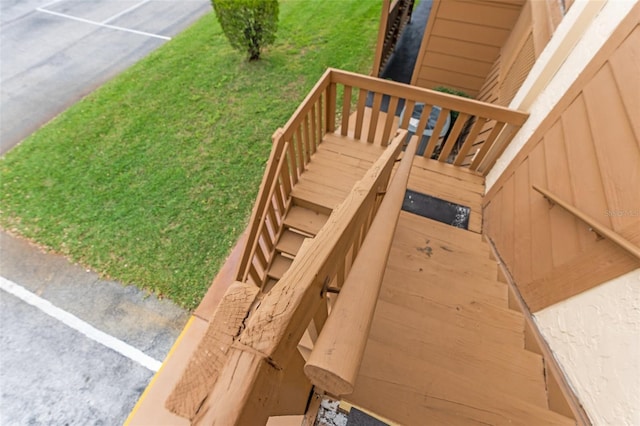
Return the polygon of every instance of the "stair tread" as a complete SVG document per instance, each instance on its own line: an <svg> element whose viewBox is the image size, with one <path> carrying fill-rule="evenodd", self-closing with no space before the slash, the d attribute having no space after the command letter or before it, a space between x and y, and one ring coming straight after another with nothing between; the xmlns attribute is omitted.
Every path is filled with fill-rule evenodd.
<svg viewBox="0 0 640 426"><path fill-rule="evenodd" d="M276 280L280 280L284 274L290 267L293 261L292 259L285 257L279 254L277 254L274 259L268 271L268 276Z"/></svg>
<svg viewBox="0 0 640 426"><path fill-rule="evenodd" d="M488 245L476 234L403 212L399 219L354 393L346 399L365 407L371 407L384 416L403 424L415 424L420 419L430 418L435 424L492 424L508 422L515 424L566 424L572 421L548 409L542 356L524 349L524 316L508 308L507 285L496 280L497 264L489 258Z"/></svg>
<svg viewBox="0 0 640 426"><path fill-rule="evenodd" d="M484 377L473 377L426 363L419 359L413 358L405 351L385 351L377 347L375 341L370 340L367 347L372 346L374 350L369 353L375 356L364 357L353 394L346 396L346 400L364 406L372 406L380 414L402 424L418 424L417 419L429 418L433 424L512 424L516 425L545 424L566 425L575 423L570 419L518 396L518 384L514 379L514 392L507 392L496 389L493 384ZM541 393L545 392L542 386Z"/></svg>
<svg viewBox="0 0 640 426"><path fill-rule="evenodd" d="M278 241L276 245L276 250L281 253L286 254L291 256L295 256L298 252L301 246L305 239L305 236L287 229L283 233Z"/></svg>
<svg viewBox="0 0 640 426"><path fill-rule="evenodd" d="M299 206L293 206L286 215L284 223L287 228L294 229L313 236L317 234L328 219L328 215Z"/></svg>

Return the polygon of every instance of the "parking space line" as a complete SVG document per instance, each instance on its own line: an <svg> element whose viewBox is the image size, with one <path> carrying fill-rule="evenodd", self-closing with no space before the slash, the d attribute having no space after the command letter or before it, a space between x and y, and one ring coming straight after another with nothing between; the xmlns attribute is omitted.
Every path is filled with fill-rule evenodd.
<svg viewBox="0 0 640 426"><path fill-rule="evenodd" d="M54 305L48 301L40 297L21 286L5 278L0 276L0 289L20 299L26 303L35 307L44 313L63 323L69 327L81 333L90 339L108 348L117 352L133 361L154 372L157 372L161 366L161 362L147 355L138 349L110 335L99 330L75 316Z"/></svg>
<svg viewBox="0 0 640 426"><path fill-rule="evenodd" d="M143 0L143 1L120 12L116 14L101 22L101 24L106 24L132 11L149 2L151 0Z"/></svg>
<svg viewBox="0 0 640 426"><path fill-rule="evenodd" d="M171 40L171 37L164 36L141 31L126 28L102 23L66 14L53 11L46 9L40 8L35 9L40 12L49 14L85 23L116 30L147 36L167 40Z"/></svg>
<svg viewBox="0 0 640 426"><path fill-rule="evenodd" d="M45 8L53 5L63 0L53 0L39 7L41 8Z"/></svg>

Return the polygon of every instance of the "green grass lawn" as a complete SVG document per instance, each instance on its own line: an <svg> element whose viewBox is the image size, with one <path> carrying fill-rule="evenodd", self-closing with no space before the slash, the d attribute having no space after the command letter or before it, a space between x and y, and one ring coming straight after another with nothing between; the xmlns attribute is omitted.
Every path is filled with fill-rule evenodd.
<svg viewBox="0 0 640 426"><path fill-rule="evenodd" d="M190 309L198 304L229 251L246 225L270 149L270 134L283 125L327 67L335 67L369 74L372 66L381 2L374 0L280 0L280 22L275 45L269 48L259 62L246 62L244 54L230 49L212 13L145 59L65 112L0 159L0 226L92 268L107 277L144 288Z"/></svg>

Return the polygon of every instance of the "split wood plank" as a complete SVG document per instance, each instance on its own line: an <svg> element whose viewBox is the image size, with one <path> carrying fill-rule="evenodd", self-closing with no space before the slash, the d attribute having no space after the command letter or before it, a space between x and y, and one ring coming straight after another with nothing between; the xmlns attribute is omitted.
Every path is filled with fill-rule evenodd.
<svg viewBox="0 0 640 426"><path fill-rule="evenodd" d="M166 407L172 412L192 420L216 382L221 369L227 360L228 352L234 340L238 335L251 306L259 293L259 288L249 284L238 282L234 282L228 289L217 308L206 332L190 360L186 369L166 402Z"/></svg>

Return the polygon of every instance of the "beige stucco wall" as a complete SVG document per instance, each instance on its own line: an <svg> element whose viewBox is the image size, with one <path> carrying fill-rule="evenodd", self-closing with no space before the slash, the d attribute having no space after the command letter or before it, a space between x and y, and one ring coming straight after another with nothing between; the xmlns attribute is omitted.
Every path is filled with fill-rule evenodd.
<svg viewBox="0 0 640 426"><path fill-rule="evenodd" d="M537 325L550 346L581 403L595 425L640 425L640 268L614 280L544 309L534 315Z"/></svg>

